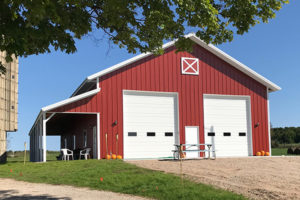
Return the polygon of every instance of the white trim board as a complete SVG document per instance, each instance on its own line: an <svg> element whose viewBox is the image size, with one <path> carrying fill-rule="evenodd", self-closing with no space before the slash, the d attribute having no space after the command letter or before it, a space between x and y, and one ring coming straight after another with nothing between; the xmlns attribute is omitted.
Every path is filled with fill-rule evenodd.
<svg viewBox="0 0 300 200"><path fill-rule="evenodd" d="M100 156L101 150L100 146L101 142L100 139L101 141L100 132L100 113L97 113L97 158L99 161L101 154Z"/></svg>

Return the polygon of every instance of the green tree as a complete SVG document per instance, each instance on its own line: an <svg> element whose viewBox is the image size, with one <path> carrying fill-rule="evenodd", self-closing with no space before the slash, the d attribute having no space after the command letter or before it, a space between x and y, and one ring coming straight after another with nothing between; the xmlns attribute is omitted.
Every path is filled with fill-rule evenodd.
<svg viewBox="0 0 300 200"><path fill-rule="evenodd" d="M300 127L299 127L297 128L296 129L296 134L295 139L295 143L300 143Z"/></svg>
<svg viewBox="0 0 300 200"><path fill-rule="evenodd" d="M300 127L286 127L282 128L272 128L271 131L271 139L274 144L287 144L300 143Z"/></svg>
<svg viewBox="0 0 300 200"><path fill-rule="evenodd" d="M176 44L178 50L191 50L192 43L184 38L184 34L191 29L195 30L197 36L208 43L218 44L233 40L233 33L243 34L259 22L268 22L269 18L274 18L276 13L288 0L194 0L0 0L0 51L8 52L7 61L11 61L11 55L24 56L49 52L51 45L56 50L60 50L67 53L72 53L76 51L75 41L95 29L100 29L104 31L111 41L120 46L127 48L128 52L151 52L162 53L163 40L179 39Z"/></svg>

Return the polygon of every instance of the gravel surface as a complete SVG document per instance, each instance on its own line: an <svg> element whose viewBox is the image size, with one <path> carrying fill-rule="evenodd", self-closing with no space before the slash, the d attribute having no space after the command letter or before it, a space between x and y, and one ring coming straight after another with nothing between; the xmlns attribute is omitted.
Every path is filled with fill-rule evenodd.
<svg viewBox="0 0 300 200"><path fill-rule="evenodd" d="M70 186L60 185L54 185L34 183L30 183L21 181L17 181L12 179L4 179L0 178L0 199L7 200L40 200L44 199L49 200L56 200L60 199L69 200L91 200L95 199L108 200L114 199L121 200L147 200L144 198L128 195L110 192L104 191L91 190L86 188L79 188Z"/></svg>
<svg viewBox="0 0 300 200"><path fill-rule="evenodd" d="M183 160L183 173L189 178L195 181L213 185L225 189L241 194L251 199L300 199L300 157L251 157L247 158L218 158L215 160ZM127 161L142 167L171 173L180 174L180 162L171 160L167 161L149 160L143 161Z"/></svg>

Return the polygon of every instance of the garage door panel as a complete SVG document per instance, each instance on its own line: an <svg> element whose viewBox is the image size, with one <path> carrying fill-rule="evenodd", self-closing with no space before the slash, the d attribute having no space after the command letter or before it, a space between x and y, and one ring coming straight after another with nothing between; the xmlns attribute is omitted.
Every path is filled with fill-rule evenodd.
<svg viewBox="0 0 300 200"><path fill-rule="evenodd" d="M235 127L236 130L240 129L245 130L245 126L247 126L247 123L240 123L235 121L240 119L235 119L233 118L231 122L230 119L227 119L221 122L217 122L214 124L207 124L207 129L212 130L224 130L224 128L229 127ZM213 117L211 120L210 118L210 121L215 120ZM221 129L219 128L220 126L221 128Z"/></svg>
<svg viewBox="0 0 300 200"><path fill-rule="evenodd" d="M172 151L174 148L177 122L175 116L175 108L177 107L175 95L159 94L160 95L140 93L135 92L134 94L124 94L123 98L124 120L124 159L137 158L151 158L168 157L172 156ZM128 136L128 132L136 132L138 136ZM155 132L155 136L147 136L147 132ZM165 136L165 132L172 132L174 136Z"/></svg>
<svg viewBox="0 0 300 200"><path fill-rule="evenodd" d="M153 128L144 127L146 126L141 124L139 125L137 125L131 128L129 127L127 130L127 132L139 132L139 134L144 133L146 134L148 132L156 132L157 134L157 129L153 129L155 128L153 126L155 125L152 126ZM163 127L165 130L165 132L175 132L173 128L174 127L169 126L165 126Z"/></svg>
<svg viewBox="0 0 300 200"><path fill-rule="evenodd" d="M141 122L137 122L135 125L133 122L131 122L127 124L130 126L128 126L128 130L134 130L138 128L139 128L138 130L146 132L153 132L155 129L156 131L160 130L158 129L163 127L163 128L167 130L165 131L171 131L175 129L171 126L173 125L166 125L163 123L147 123L148 127L145 127L145 123ZM156 127L159 126L161 127Z"/></svg>
<svg viewBox="0 0 300 200"><path fill-rule="evenodd" d="M160 117L164 118L162 117L168 118L173 116L175 114L173 113L166 113L170 111L167 111L171 109L166 110L160 109L155 110L151 109L152 110L148 111L145 109L141 108L138 108L136 112L132 112L132 113L124 111L130 116L131 115L137 117L135 118L140 117L152 117L157 116L159 115L156 113L160 113L162 114L158 116L162 116ZM144 113L140 113L140 110L143 109Z"/></svg>
<svg viewBox="0 0 300 200"><path fill-rule="evenodd" d="M128 109L128 107L125 111L129 114L137 114L137 113L141 115L151 115L155 114L154 115L161 111L161 114L171 116L169 115L175 114L169 111L174 108L170 107L166 107L162 106L156 107L141 107L137 106L133 105L132 107L133 107L132 109ZM141 113L139 112L140 108L142 108L145 112L146 113Z"/></svg>
<svg viewBox="0 0 300 200"><path fill-rule="evenodd" d="M139 106L143 107L145 103L146 104L151 104L148 106L156 107L156 105L159 106L164 106L164 105L169 107L172 106L170 103L174 103L174 99L170 99L169 97L157 96L146 96L142 94L143 95L137 94L139 95L126 95L126 99L124 100L124 104L125 103L130 106L130 105ZM157 98L158 97L160 98Z"/></svg>
<svg viewBox="0 0 300 200"><path fill-rule="evenodd" d="M245 117L246 112L245 111L241 111L240 113L233 112L229 109L223 110L225 109L216 111L217 110L214 110L219 108L215 108L211 107L213 108L206 108L210 110L211 110L209 114L207 114L207 117L215 117L224 118L222 117L227 116L229 115L236 118L240 117L240 118L244 119ZM241 108L245 107L243 106L244 107L239 107Z"/></svg>
<svg viewBox="0 0 300 200"><path fill-rule="evenodd" d="M235 139L230 138L226 139L217 139L213 142L220 144L218 143L222 143L222 146L231 147L228 149L233 148L239 148L241 147L238 145L233 145L233 143L246 144L248 143L246 142L245 142ZM240 148L242 149L247 149L245 148Z"/></svg>
<svg viewBox="0 0 300 200"><path fill-rule="evenodd" d="M209 113L211 114L207 115L207 119L214 119L216 118L219 119L223 120L219 122L222 122L224 119L224 121L234 119L239 119L239 121L237 122L241 123L245 122L246 124L246 118L243 117L247 114L246 113L242 113L239 115L234 115L233 113L227 114L220 113L222 111L219 111L219 113L217 111L214 115L214 113ZM230 116L230 119L225 118L223 117L228 117L226 116ZM226 112L228 112L227 110Z"/></svg>
<svg viewBox="0 0 300 200"><path fill-rule="evenodd" d="M215 149L217 156L247 156L250 154L249 129L249 122L248 115L250 103L247 97L233 96L228 97L215 95L215 96L204 97L204 110L205 132L205 143L211 143L215 145ZM216 136L208 136L207 133L210 132L214 132ZM246 136L239 136L240 131L246 133ZM224 132L230 132L231 136L224 136Z"/></svg>
<svg viewBox="0 0 300 200"><path fill-rule="evenodd" d="M124 121L130 123L132 122L137 123L141 122L139 123L145 123L145 122L147 123L154 124L158 123L163 124L172 124L172 122L170 122L170 117L174 117L172 116L160 116L156 115L150 116L136 115L133 117L137 118L133 121L127 120ZM155 122L151 120L155 117L159 117L160 119L160 121Z"/></svg>
<svg viewBox="0 0 300 200"><path fill-rule="evenodd" d="M213 133L223 135L224 133L228 133L228 132L232 134L230 135L238 135L240 132L247 133L247 130L239 129L231 130L234 128L230 127L223 127L225 128L217 129L211 129L207 130L206 128L206 136L208 132L215 132Z"/></svg>

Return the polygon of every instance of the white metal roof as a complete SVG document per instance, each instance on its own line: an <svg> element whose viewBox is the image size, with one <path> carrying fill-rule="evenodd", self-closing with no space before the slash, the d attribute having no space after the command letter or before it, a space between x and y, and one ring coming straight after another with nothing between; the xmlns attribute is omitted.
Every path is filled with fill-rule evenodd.
<svg viewBox="0 0 300 200"><path fill-rule="evenodd" d="M282 89L277 85L261 75L256 72L237 60L232 57L213 45L205 43L204 41L199 38L193 33L186 35L185 37L190 39L199 45L220 58L230 64L234 67L246 74L267 87L271 91L277 91ZM87 77L85 81L90 81L96 78L98 78L112 72L128 65L144 58L148 56L152 55L152 53L143 53L120 63L112 66L99 72L98 72ZM162 47L165 49L174 45L176 41L172 41L167 43Z"/></svg>

